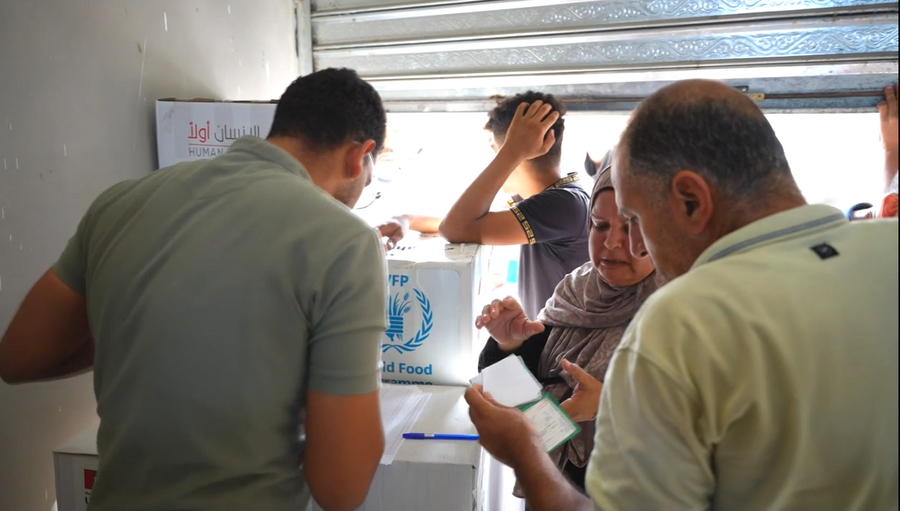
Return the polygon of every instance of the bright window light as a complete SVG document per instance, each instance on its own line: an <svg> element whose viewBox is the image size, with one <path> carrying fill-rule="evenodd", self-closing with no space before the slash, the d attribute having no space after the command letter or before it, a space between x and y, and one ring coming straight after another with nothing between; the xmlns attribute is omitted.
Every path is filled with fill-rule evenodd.
<svg viewBox="0 0 900 511"><path fill-rule="evenodd" d="M380 193L380 198L357 212L373 226L393 215L404 213L442 216L493 157L487 134L482 129L487 117L485 113L389 113L389 137L386 150L376 167L376 179L367 194ZM859 202L879 203L882 191L883 152L879 136L878 113L858 114L832 113L800 114L772 114L768 116L784 147L795 178L808 202L829 204L844 210ZM597 161L613 145L626 125L628 117L623 114L571 113L567 115L562 156L563 173L579 172L585 187L590 190L590 180L584 172L584 159L587 152ZM506 281L518 256L518 247L495 248L491 268L498 287L496 294L514 294L515 284ZM504 208L507 198L500 192L493 209Z"/></svg>

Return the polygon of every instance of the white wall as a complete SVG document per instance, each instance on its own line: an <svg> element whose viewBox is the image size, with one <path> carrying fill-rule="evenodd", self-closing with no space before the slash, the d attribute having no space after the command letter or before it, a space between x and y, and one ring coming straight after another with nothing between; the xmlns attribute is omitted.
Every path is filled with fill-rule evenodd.
<svg viewBox="0 0 900 511"><path fill-rule="evenodd" d="M94 196L117 181L145 175L155 168L154 99L162 97L209 97L229 99L276 99L297 73L293 0L120 0L116 1L4 0L0 4L0 331L4 330L30 285L54 262ZM49 511L55 502L51 452L54 447L97 421L90 375L54 383L11 387L0 384L0 511Z"/></svg>

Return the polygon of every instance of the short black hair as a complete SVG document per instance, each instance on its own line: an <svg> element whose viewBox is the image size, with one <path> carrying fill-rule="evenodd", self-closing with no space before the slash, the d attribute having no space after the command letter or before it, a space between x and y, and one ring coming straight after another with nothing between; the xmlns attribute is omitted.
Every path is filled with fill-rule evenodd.
<svg viewBox="0 0 900 511"><path fill-rule="evenodd" d="M784 150L771 125L753 101L736 90L732 93L720 87L719 91L708 94L699 93L693 96L685 93L693 86L710 88L709 84L698 81L698 85L684 82L679 88L667 87L648 98L635 110L621 138L621 147L618 154L629 175L654 178L658 185L667 186L676 173L685 170L694 171L711 181L724 193L733 197L754 198L766 193L775 191L788 180L794 182Z"/></svg>
<svg viewBox="0 0 900 511"><path fill-rule="evenodd" d="M484 127L494 135L495 139L504 140L518 106L522 103L533 103L539 100L551 105L554 111L559 112L559 117L552 127L555 137L555 143L546 154L534 160L536 162L549 162L558 163L561 156L561 148L565 126L563 117L566 113L565 105L551 94L532 91L528 91L509 97L494 97L498 104L488 115L488 120Z"/></svg>
<svg viewBox="0 0 900 511"><path fill-rule="evenodd" d="M380 97L376 90L353 70L329 68L298 78L288 87L279 101L268 137L289 137L301 139L315 150L327 150L334 149L349 141L362 142L370 139L376 142L375 157L383 149L386 133L386 114Z"/></svg>

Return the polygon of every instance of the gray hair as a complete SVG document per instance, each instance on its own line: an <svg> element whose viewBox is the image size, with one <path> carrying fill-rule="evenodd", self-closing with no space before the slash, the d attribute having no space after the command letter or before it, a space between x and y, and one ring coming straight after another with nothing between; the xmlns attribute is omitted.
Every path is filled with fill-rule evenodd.
<svg viewBox="0 0 900 511"><path fill-rule="evenodd" d="M769 193L798 193L782 146L769 122L753 101L736 90L722 84L705 81L678 82L655 93L635 110L622 136L618 153L619 165L626 167L629 175L651 179L659 186L666 186L679 171L690 170L704 177L722 193L735 198L756 198Z"/></svg>

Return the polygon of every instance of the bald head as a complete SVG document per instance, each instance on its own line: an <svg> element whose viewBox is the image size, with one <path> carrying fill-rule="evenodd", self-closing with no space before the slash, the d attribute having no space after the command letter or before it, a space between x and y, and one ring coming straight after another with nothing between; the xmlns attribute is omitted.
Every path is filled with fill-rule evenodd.
<svg viewBox="0 0 900 511"><path fill-rule="evenodd" d="M698 173L723 195L745 200L779 193L798 194L784 151L774 131L762 112L752 100L733 87L717 82L705 80L690 80L675 83L660 90L648 98L635 110L622 138L617 155L622 172L634 178L650 180L658 187L665 187L675 174L687 170Z"/></svg>
<svg viewBox="0 0 900 511"><path fill-rule="evenodd" d="M741 113L751 118L764 119L764 114L750 98L735 88L717 81L695 79L677 82L661 89L645 101L644 105L654 105L661 106L677 104L686 105L693 103L698 104L711 101L718 101L736 113Z"/></svg>

